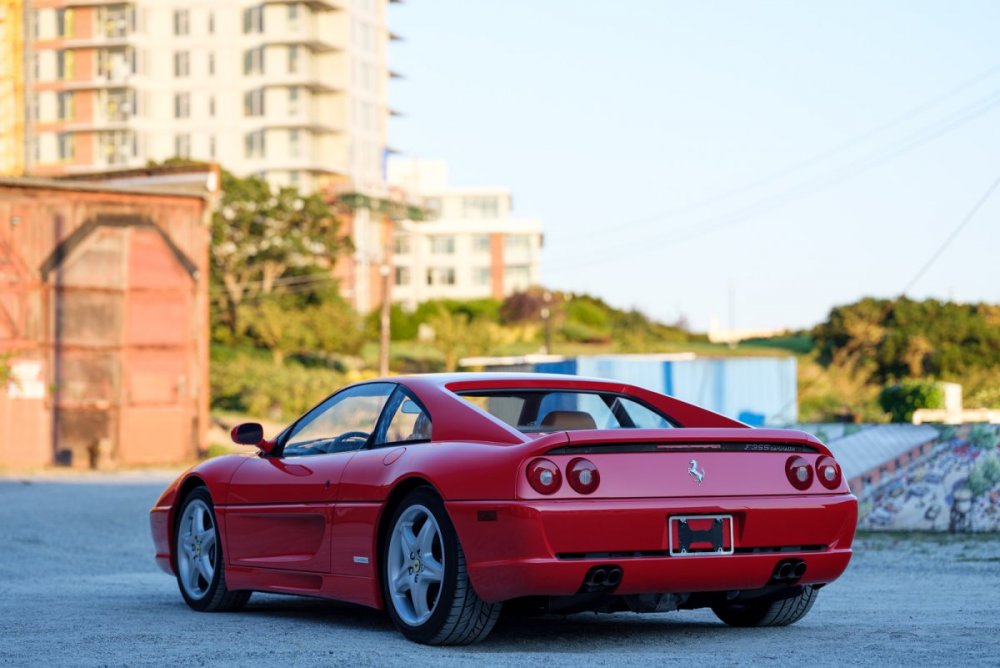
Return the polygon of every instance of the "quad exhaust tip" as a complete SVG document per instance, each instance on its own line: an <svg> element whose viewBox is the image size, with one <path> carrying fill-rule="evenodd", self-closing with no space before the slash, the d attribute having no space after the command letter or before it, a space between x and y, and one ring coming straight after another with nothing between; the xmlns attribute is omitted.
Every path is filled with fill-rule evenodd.
<svg viewBox="0 0 1000 668"><path fill-rule="evenodd" d="M609 591L615 588L622 580L623 573L620 567L613 565L607 565L605 566L598 566L590 569L584 579L581 590L585 592L596 592Z"/></svg>
<svg viewBox="0 0 1000 668"><path fill-rule="evenodd" d="M796 559L790 559L779 562L775 567L771 578L776 582L792 582L801 579L805 574L807 567L804 561Z"/></svg>

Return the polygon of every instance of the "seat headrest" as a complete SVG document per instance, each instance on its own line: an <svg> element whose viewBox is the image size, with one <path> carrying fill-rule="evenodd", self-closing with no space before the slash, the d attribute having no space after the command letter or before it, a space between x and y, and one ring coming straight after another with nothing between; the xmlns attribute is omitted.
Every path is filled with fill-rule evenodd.
<svg viewBox="0 0 1000 668"><path fill-rule="evenodd" d="M596 423L593 417L589 413L581 411L575 411L556 410L548 412L541 422L541 427L551 427L561 430L575 430L596 429Z"/></svg>

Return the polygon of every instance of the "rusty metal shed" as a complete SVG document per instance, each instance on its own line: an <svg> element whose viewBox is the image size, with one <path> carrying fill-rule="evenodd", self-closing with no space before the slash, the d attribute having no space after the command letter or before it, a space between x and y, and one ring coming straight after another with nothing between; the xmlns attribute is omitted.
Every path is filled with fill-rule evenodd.
<svg viewBox="0 0 1000 668"><path fill-rule="evenodd" d="M215 168L202 168L180 180L176 168L167 175L141 174L113 182L78 182L35 179L0 179L0 372L7 380L0 388L0 467L19 468L64 465L76 468L177 463L193 458L207 444L209 335L208 331L209 215L219 176Z"/></svg>

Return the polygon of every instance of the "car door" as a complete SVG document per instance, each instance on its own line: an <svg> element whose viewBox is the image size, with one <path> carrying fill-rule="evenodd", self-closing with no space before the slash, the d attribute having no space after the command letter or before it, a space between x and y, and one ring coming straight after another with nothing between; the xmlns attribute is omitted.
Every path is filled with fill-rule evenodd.
<svg viewBox="0 0 1000 668"><path fill-rule="evenodd" d="M430 414L412 393L400 385L390 399L370 441L349 463L341 486L332 527L332 552L331 573L359 577L373 577L377 556L371 551L375 543L374 536L389 481L399 474L400 467L406 468L406 451L430 442L433 428Z"/></svg>
<svg viewBox="0 0 1000 668"><path fill-rule="evenodd" d="M233 565L329 573L333 507L344 470L352 457L368 442L395 384L389 383L369 383L348 388L334 395L306 414L281 435L273 455L250 459L237 470L231 482L224 516L229 562Z"/></svg>

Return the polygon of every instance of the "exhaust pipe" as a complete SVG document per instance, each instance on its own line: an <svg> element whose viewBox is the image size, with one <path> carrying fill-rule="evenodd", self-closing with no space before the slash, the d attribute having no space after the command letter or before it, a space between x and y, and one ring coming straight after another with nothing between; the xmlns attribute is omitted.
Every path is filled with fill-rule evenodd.
<svg viewBox="0 0 1000 668"><path fill-rule="evenodd" d="M613 565L602 565L591 568L584 577L580 591L588 593L604 592L608 592L612 590L621 582L622 576L622 570L619 566Z"/></svg>
<svg viewBox="0 0 1000 668"><path fill-rule="evenodd" d="M772 576L772 580L776 582L793 582L798 580L806 573L806 563L797 559L791 559L779 562L775 567Z"/></svg>

